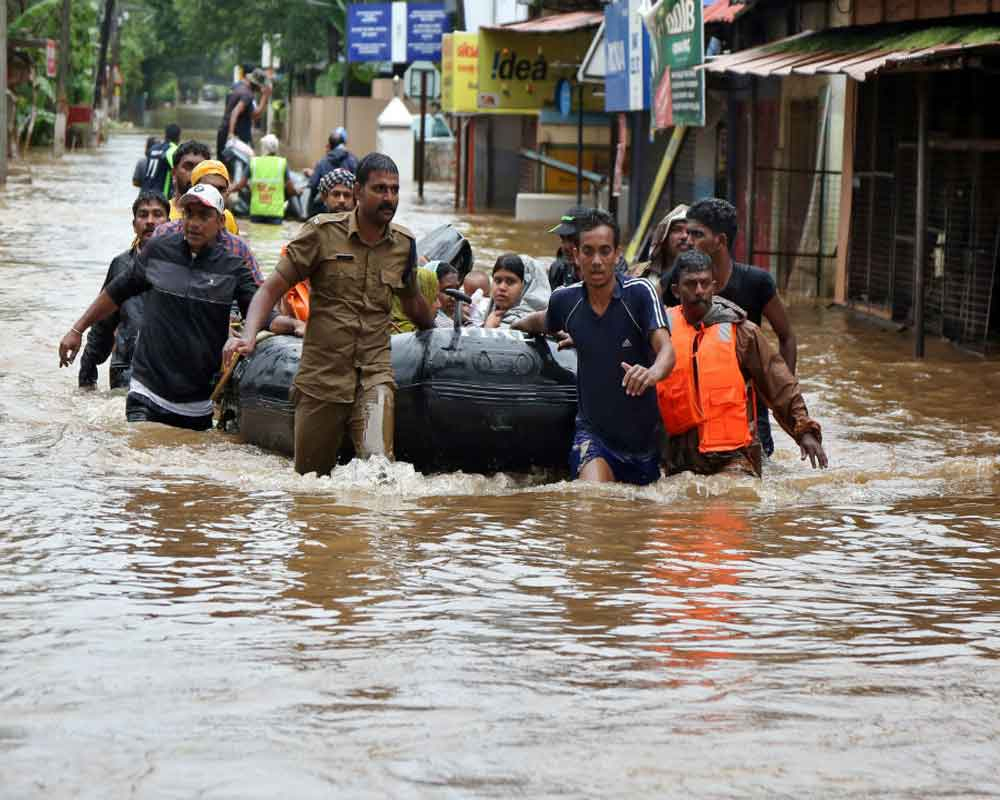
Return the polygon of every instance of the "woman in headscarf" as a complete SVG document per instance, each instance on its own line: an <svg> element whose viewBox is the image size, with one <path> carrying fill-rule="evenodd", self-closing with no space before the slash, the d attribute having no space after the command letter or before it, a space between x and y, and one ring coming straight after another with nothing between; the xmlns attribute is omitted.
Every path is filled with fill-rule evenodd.
<svg viewBox="0 0 1000 800"><path fill-rule="evenodd" d="M492 276L492 297L483 328L506 328L518 320L534 312L544 310L547 306L551 292L546 271L538 262L527 256L508 253L500 256L494 266Z"/></svg>

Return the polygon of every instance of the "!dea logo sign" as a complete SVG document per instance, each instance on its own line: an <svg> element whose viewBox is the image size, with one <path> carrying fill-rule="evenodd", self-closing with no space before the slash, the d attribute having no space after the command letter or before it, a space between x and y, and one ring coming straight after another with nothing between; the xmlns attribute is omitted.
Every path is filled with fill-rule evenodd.
<svg viewBox="0 0 1000 800"><path fill-rule="evenodd" d="M506 58L501 58L504 52L508 52L505 47L504 51L495 51L491 76L492 80L529 80L541 82L546 80L547 72L547 64L543 55L539 54L534 62L526 58L518 59L515 51L510 50Z"/></svg>

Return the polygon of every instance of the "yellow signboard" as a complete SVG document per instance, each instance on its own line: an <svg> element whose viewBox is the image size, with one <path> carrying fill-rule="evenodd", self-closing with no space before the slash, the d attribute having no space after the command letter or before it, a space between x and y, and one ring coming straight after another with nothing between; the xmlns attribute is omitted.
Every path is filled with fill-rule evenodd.
<svg viewBox="0 0 1000 800"><path fill-rule="evenodd" d="M462 32L442 35L442 110L449 113L474 113L479 110L477 104L478 64L479 53L478 34Z"/></svg>
<svg viewBox="0 0 1000 800"><path fill-rule="evenodd" d="M575 77L582 57L587 51L593 37L593 31L588 29L552 34L531 33L481 28L478 39L478 83L477 104L480 112L537 113L541 108L556 108L556 86L561 79L569 79L574 85L573 110L576 111ZM604 111L603 96L595 96L595 86L587 84L584 93L584 111Z"/></svg>

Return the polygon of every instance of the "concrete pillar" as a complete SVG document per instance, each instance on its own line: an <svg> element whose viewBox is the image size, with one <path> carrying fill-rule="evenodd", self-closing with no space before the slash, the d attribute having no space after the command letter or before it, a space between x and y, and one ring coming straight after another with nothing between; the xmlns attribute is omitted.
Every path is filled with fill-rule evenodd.
<svg viewBox="0 0 1000 800"><path fill-rule="evenodd" d="M377 121L376 150L392 158L399 170L401 188L413 186L414 174L414 140L412 130L412 116L400 98L394 97L379 116Z"/></svg>

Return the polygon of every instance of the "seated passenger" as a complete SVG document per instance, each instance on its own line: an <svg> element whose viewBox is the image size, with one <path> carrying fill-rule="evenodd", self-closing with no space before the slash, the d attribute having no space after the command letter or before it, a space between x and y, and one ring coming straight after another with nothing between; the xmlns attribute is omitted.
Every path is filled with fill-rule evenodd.
<svg viewBox="0 0 1000 800"><path fill-rule="evenodd" d="M667 434L665 463L668 474L691 471L701 474L732 472L762 476L762 451L757 429L754 392L758 392L783 428L799 444L802 460L809 459L813 467L826 468L828 461L821 444L820 425L810 418L796 378L778 353L774 351L759 327L748 320L745 312L730 301L717 297L711 258L696 249L681 253L671 273L662 275L665 282L674 274L676 282L664 291L672 291L682 305L668 308L667 320L677 364L667 378L657 384L657 401Z"/></svg>
<svg viewBox="0 0 1000 800"><path fill-rule="evenodd" d="M453 326L453 318L456 300L445 293L445 289L459 289L459 270L450 263L437 261L431 262L426 266L435 269L438 283L438 293L437 298L438 308L435 318L436 327L449 328ZM467 305L463 305L464 324L467 324L469 314Z"/></svg>
<svg viewBox="0 0 1000 800"><path fill-rule="evenodd" d="M434 312L438 304L438 284L435 270L420 266L417 270L417 279L418 289ZM411 319L404 313L401 301L398 296L394 294L392 300L392 305L390 326L392 334L412 332L418 328Z"/></svg>
<svg viewBox="0 0 1000 800"><path fill-rule="evenodd" d="M463 283L463 290L467 295L471 297L475 294L476 290L481 290L484 297L491 297L492 285L489 274L480 269L472 269L466 276Z"/></svg>
<svg viewBox="0 0 1000 800"><path fill-rule="evenodd" d="M486 317L486 312L491 301L492 285L489 274L480 269L472 269L466 276L462 285L463 292L473 300L470 310L469 321L470 326L482 327Z"/></svg>
<svg viewBox="0 0 1000 800"><path fill-rule="evenodd" d="M499 257L494 265L492 279L493 287L492 298L483 327L488 328L510 327L513 323L534 312L544 310L547 306L551 292L546 271L533 258L512 254L504 254Z"/></svg>

